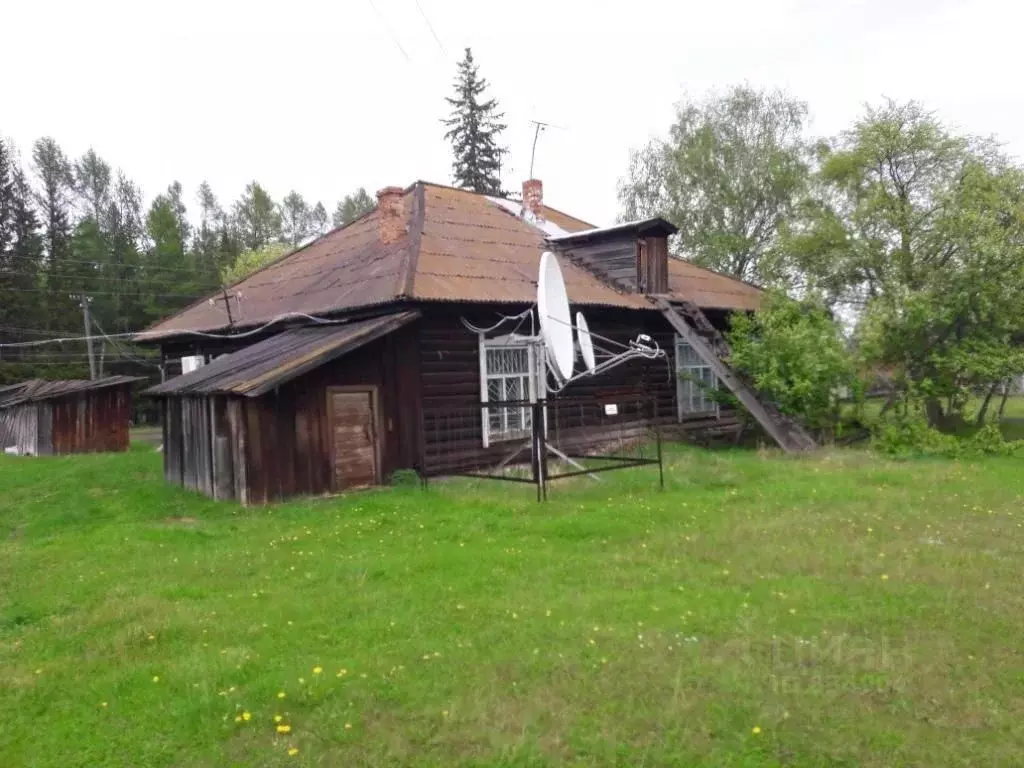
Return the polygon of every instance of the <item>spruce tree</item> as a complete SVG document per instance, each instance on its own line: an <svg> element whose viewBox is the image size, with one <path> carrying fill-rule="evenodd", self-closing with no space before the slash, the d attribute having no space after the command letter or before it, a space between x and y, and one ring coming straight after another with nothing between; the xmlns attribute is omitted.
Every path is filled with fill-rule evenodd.
<svg viewBox="0 0 1024 768"><path fill-rule="evenodd" d="M443 122L449 129L444 137L451 142L454 156L453 167L454 180L457 186L484 194L501 195L500 162L505 150L498 145L497 138L506 127L501 121L505 114L497 112L498 104L496 99L480 100L488 85L486 79L480 77L471 50L467 46L464 58L459 64L455 84L455 98L445 98L452 108L451 116Z"/></svg>
<svg viewBox="0 0 1024 768"><path fill-rule="evenodd" d="M13 166L11 154L1 139L0 142L0 260L7 254L13 237L12 232L12 212L14 203L13 196ZM4 263L0 261L0 266Z"/></svg>
<svg viewBox="0 0 1024 768"><path fill-rule="evenodd" d="M22 170L11 162L7 167L6 174L0 174L0 188L2 197L4 242L0 254L0 323L13 327L34 328L44 320L38 293L38 274L43 255L42 241L39 232L39 222L32 205L32 192ZM8 153L5 160L11 161Z"/></svg>
<svg viewBox="0 0 1024 768"><path fill-rule="evenodd" d="M36 197L41 214L46 254L46 314L47 328L53 330L69 330L79 328L81 323L77 300L71 298L71 293L78 293L81 289L71 272L71 224L70 198L74 189L71 164L55 140L44 136L33 145L33 163L39 186Z"/></svg>

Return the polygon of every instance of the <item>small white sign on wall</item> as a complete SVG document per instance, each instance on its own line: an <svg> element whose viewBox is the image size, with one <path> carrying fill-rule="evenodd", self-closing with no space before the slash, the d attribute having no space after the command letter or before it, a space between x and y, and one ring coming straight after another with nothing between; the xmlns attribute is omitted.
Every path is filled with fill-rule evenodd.
<svg viewBox="0 0 1024 768"><path fill-rule="evenodd" d="M618 409L617 404L611 403L604 405L604 409L605 415L610 416L614 416L618 415Z"/></svg>

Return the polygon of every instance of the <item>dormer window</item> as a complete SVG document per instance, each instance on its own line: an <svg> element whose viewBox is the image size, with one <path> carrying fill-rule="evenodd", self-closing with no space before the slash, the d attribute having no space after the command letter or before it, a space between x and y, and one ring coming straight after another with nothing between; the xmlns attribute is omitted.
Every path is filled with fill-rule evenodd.
<svg viewBox="0 0 1024 768"><path fill-rule="evenodd" d="M549 237L548 241L552 247L568 256L607 281L626 291L648 294L668 294L668 236L678 231L675 226L660 217L646 220L626 223L606 228L586 230L566 235Z"/></svg>

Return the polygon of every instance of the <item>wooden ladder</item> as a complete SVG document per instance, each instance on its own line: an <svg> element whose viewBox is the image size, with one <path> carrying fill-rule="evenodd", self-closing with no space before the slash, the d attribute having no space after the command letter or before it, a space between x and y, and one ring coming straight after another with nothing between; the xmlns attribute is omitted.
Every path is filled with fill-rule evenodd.
<svg viewBox="0 0 1024 768"><path fill-rule="evenodd" d="M792 453L817 448L816 442L801 425L791 418L781 413L775 405L766 401L736 372L725 361L729 353L728 342L710 322L699 307L689 302L675 300L671 302L664 298L651 296L651 299L671 325L709 366L718 378L737 398L779 446L788 453ZM692 327L686 318L693 322Z"/></svg>

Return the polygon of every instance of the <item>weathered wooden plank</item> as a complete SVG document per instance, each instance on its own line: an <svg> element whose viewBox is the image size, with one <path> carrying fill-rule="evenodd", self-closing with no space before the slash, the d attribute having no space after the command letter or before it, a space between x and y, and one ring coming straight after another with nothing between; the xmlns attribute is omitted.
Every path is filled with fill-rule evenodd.
<svg viewBox="0 0 1024 768"><path fill-rule="evenodd" d="M227 415L231 449L234 486L233 496L244 505L250 504L249 498L247 472L248 468L247 464L248 450L245 418L241 399L230 397L227 401Z"/></svg>

